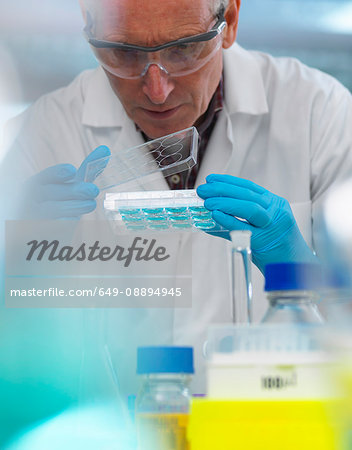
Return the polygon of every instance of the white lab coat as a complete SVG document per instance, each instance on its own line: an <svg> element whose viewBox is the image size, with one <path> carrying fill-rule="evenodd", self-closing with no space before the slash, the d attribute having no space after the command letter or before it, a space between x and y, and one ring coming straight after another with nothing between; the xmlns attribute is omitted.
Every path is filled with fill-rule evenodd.
<svg viewBox="0 0 352 450"><path fill-rule="evenodd" d="M266 54L247 51L236 45L224 52L224 81L225 103L209 143L196 184L202 184L209 173L225 173L249 179L285 198L289 201L301 231L308 244L319 249L320 241L317 216L326 195L334 184L352 175L352 101L350 93L332 78L316 70L310 69L293 59L282 58L276 59ZM112 153L143 143L142 137L114 94L101 68L81 74L71 85L41 98L23 116L25 123L13 147L12 156L17 155L17 169L21 178L51 165L68 162L77 166L96 146L104 144L111 148ZM125 317L115 311L110 314L112 332L124 330L131 340L131 321L139 320L155 323L146 338L141 331L138 344L156 343L193 345L196 350L196 392L204 391L204 364L202 350L208 324L231 322L230 245L227 241L200 233L193 233L189 237L193 250L193 289L192 308L158 311L126 311ZM266 308L262 275L254 268L254 318L259 321ZM155 189L169 189L165 181L161 176L151 188ZM122 362L125 367L135 359L134 353Z"/></svg>

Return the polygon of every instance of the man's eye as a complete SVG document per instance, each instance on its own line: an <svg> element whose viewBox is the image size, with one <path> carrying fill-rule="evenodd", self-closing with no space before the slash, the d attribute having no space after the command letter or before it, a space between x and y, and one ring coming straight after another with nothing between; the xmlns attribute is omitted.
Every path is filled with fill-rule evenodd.
<svg viewBox="0 0 352 450"><path fill-rule="evenodd" d="M176 50L183 50L187 49L188 45L189 44L179 44L174 47Z"/></svg>
<svg viewBox="0 0 352 450"><path fill-rule="evenodd" d="M113 56L115 60L122 61L125 63L132 62L136 60L138 56L137 57L137 53L135 50L125 49L114 49L113 52Z"/></svg>
<svg viewBox="0 0 352 450"><path fill-rule="evenodd" d="M174 46L169 49L169 54L172 56L183 56L183 57L194 53L196 44L194 43L187 43L183 44L181 43Z"/></svg>
<svg viewBox="0 0 352 450"><path fill-rule="evenodd" d="M202 52L203 44L204 43L200 43L195 42L191 43L179 44L172 47L169 51L169 58L172 58L173 60L180 59L184 60L185 58L196 57Z"/></svg>
<svg viewBox="0 0 352 450"><path fill-rule="evenodd" d="M135 58L137 54L138 53L134 50L128 49L115 49L114 52L117 57L126 58Z"/></svg>

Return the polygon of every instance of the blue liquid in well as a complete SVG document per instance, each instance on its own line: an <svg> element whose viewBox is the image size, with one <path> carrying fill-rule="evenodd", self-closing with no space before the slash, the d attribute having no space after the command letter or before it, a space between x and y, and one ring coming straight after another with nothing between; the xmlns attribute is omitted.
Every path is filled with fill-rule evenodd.
<svg viewBox="0 0 352 450"><path fill-rule="evenodd" d="M164 223L148 223L148 228L155 230L164 230L169 228L169 226L167 222L162 222Z"/></svg>
<svg viewBox="0 0 352 450"><path fill-rule="evenodd" d="M189 209L193 216L194 213L199 214L208 214L209 212L209 210L202 206L190 206Z"/></svg>
<svg viewBox="0 0 352 450"><path fill-rule="evenodd" d="M144 214L149 215L156 215L163 214L164 212L164 208L143 208L142 210Z"/></svg>
<svg viewBox="0 0 352 450"><path fill-rule="evenodd" d="M141 210L137 208L121 208L118 210L120 214L124 216L139 215L141 214Z"/></svg>
<svg viewBox="0 0 352 450"><path fill-rule="evenodd" d="M169 214L182 214L187 212L187 207L168 207L170 208L165 208L165 211Z"/></svg>
<svg viewBox="0 0 352 450"><path fill-rule="evenodd" d="M118 209L121 215L127 229L132 230L143 230L147 228L155 230L180 229L190 229L194 227L201 230L213 230L218 228L212 217L212 213L203 206L188 206L152 207L140 208L142 207L130 207L126 206Z"/></svg>
<svg viewBox="0 0 352 450"><path fill-rule="evenodd" d="M205 214L204 212L198 213L191 213L191 216L194 221L200 220L204 221L205 220L212 220L212 213L209 211L208 210Z"/></svg>
<svg viewBox="0 0 352 450"><path fill-rule="evenodd" d="M169 220L172 222L176 222L189 221L189 215L185 214L175 215L169 216Z"/></svg>
<svg viewBox="0 0 352 450"><path fill-rule="evenodd" d="M187 229L192 228L192 225L188 222L184 222L182 223L173 223L171 224L173 228L182 229Z"/></svg>
<svg viewBox="0 0 352 450"><path fill-rule="evenodd" d="M155 223L159 223L163 222L167 223L167 222L164 216L160 215L161 216L146 216L146 220L149 222Z"/></svg>
<svg viewBox="0 0 352 450"><path fill-rule="evenodd" d="M212 229L216 227L216 223L214 221L210 221L210 220L208 221L196 221L194 224L195 227L200 229L207 230Z"/></svg>

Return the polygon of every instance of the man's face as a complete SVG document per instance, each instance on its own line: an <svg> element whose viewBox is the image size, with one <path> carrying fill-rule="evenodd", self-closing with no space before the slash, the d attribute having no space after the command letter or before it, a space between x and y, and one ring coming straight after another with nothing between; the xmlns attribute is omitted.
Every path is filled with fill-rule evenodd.
<svg viewBox="0 0 352 450"><path fill-rule="evenodd" d="M222 54L220 48L211 60L197 71L185 76L172 77L164 72L156 65L152 64L144 76L137 79L122 79L106 71L110 83L115 93L120 100L127 114L144 132L149 138L156 138L194 125L205 112L220 80L222 69ZM96 38L112 41L121 42L144 46L155 46L184 37L206 32L214 25L215 19L210 10L208 0L103 0L101 4L104 9L101 13L96 26Z"/></svg>

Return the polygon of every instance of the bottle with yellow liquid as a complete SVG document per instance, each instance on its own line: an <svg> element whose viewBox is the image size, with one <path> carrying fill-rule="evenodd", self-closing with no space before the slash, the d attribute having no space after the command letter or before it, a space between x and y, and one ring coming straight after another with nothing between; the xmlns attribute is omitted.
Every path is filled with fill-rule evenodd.
<svg viewBox="0 0 352 450"><path fill-rule="evenodd" d="M203 399L192 399L188 433L192 450L343 450L340 445L339 424L333 415L340 393L331 382L330 371L334 369L334 361L321 344L320 337L323 330L323 325L296 324L284 323L280 324L236 325L216 325L209 330L209 347L212 351L207 362L207 397Z"/></svg>
<svg viewBox="0 0 352 450"><path fill-rule="evenodd" d="M187 439L187 430L190 400L188 384L194 371L193 366L193 349L189 347L139 347L137 357L137 373L143 376L143 384L137 396L136 403L136 419L138 450L189 450Z"/></svg>

